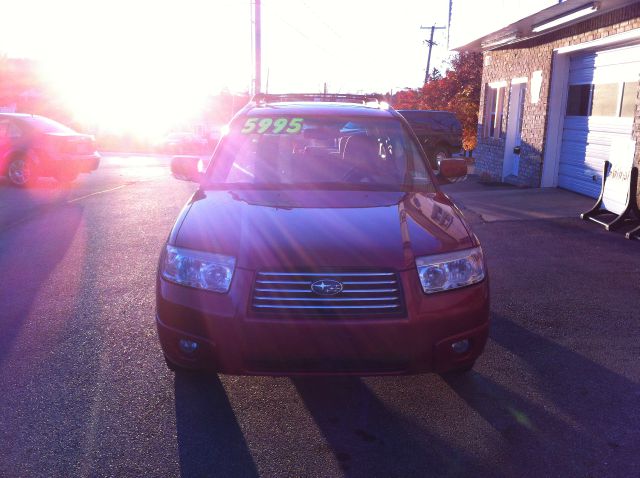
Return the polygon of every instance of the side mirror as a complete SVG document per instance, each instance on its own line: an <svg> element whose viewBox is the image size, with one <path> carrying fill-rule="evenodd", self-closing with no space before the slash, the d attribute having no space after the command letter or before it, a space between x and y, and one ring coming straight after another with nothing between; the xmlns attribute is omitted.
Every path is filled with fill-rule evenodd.
<svg viewBox="0 0 640 478"><path fill-rule="evenodd" d="M196 156L180 155L182 156L174 156L171 160L171 171L173 176L177 179L188 181L199 182L201 177L201 171L202 167L200 158Z"/></svg>
<svg viewBox="0 0 640 478"><path fill-rule="evenodd" d="M467 175L467 161L464 159L440 159L440 170L438 173L438 183L442 185L454 183L459 181Z"/></svg>
<svg viewBox="0 0 640 478"><path fill-rule="evenodd" d="M467 175L468 171L466 161L465 159L441 159L440 164L439 174L440 178L452 182Z"/></svg>

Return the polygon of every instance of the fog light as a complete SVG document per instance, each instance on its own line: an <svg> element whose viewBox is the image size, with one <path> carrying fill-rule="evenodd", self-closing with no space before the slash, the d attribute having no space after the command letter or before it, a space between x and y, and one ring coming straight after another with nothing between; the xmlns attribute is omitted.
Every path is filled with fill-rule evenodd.
<svg viewBox="0 0 640 478"><path fill-rule="evenodd" d="M185 354L190 354L194 353L197 349L199 344L195 342L190 340L184 339L180 339L179 342L179 346L182 352L187 353Z"/></svg>
<svg viewBox="0 0 640 478"><path fill-rule="evenodd" d="M454 352L458 354L462 354L468 351L470 346L470 343L468 339L463 339L465 340L458 341L451 344L451 347Z"/></svg>

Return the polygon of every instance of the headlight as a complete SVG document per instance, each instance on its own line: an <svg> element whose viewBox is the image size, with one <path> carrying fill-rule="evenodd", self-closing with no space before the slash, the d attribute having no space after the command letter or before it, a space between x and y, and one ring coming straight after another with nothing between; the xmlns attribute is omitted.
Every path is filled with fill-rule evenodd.
<svg viewBox="0 0 640 478"><path fill-rule="evenodd" d="M167 245L161 272L163 278L181 285L222 293L228 292L235 267L235 258L223 255L183 249Z"/></svg>
<svg viewBox="0 0 640 478"><path fill-rule="evenodd" d="M470 249L444 254L416 258L416 264L420 280L425 293L431 293L463 287L482 281L485 276L484 263L482 249L479 247Z"/></svg>

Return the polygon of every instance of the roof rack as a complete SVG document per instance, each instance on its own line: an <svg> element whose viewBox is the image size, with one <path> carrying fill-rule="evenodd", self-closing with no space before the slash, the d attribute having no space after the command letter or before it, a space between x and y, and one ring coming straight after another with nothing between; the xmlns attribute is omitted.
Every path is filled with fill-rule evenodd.
<svg viewBox="0 0 640 478"><path fill-rule="evenodd" d="M365 104L371 102L375 102L380 103L384 101L384 96L379 94L332 94L326 93L278 94L272 94L260 93L255 95L251 100L257 104L264 104L278 102L308 101L313 102L334 102L357 103Z"/></svg>

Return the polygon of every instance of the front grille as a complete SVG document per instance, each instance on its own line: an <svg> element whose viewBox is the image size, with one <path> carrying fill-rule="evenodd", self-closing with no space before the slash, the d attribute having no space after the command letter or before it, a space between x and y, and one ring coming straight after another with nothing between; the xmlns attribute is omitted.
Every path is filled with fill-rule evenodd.
<svg viewBox="0 0 640 478"><path fill-rule="evenodd" d="M365 272L359 271L333 272L257 272L252 299L253 311L260 314L292 314L298 316L332 316L358 315L395 316L403 315L404 310L400 282L394 272ZM334 295L324 295L312 290L312 283L332 283L339 282L342 286L342 290Z"/></svg>

